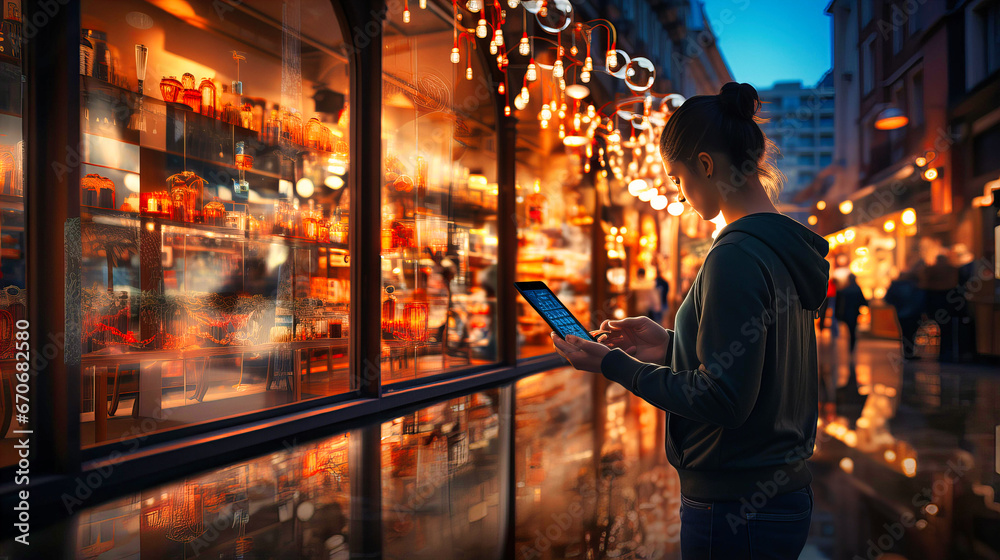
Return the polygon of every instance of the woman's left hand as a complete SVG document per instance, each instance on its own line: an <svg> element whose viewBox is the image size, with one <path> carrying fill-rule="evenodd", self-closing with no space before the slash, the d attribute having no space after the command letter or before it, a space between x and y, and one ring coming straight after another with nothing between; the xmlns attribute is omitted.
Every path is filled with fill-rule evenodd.
<svg viewBox="0 0 1000 560"><path fill-rule="evenodd" d="M607 346L572 335L568 336L565 340L553 332L551 336L557 352L568 361L574 367L579 370L597 373L601 373L601 363L605 355L611 351Z"/></svg>

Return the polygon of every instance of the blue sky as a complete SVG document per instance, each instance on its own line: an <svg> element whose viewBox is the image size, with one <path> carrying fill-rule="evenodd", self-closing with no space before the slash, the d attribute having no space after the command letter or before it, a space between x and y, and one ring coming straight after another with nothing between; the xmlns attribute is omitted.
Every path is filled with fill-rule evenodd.
<svg viewBox="0 0 1000 560"><path fill-rule="evenodd" d="M737 81L750 83L759 89L769 88L775 81L800 80L806 85L814 85L832 64L831 55L830 18L824 12L830 0L703 0L707 17L718 38L719 47Z"/></svg>

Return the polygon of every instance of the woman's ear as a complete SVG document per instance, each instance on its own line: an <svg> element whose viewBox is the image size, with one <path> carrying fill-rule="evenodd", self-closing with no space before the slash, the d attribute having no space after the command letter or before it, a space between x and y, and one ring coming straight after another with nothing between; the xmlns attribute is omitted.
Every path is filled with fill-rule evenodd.
<svg viewBox="0 0 1000 560"><path fill-rule="evenodd" d="M712 156L706 152L700 152L698 155L698 160L707 178L711 178L712 174L714 170L714 162Z"/></svg>

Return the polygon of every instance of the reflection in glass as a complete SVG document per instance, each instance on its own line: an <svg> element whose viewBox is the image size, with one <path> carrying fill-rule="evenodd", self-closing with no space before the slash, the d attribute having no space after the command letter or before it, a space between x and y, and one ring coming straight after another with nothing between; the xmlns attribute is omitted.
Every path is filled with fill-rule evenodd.
<svg viewBox="0 0 1000 560"><path fill-rule="evenodd" d="M383 557L388 559L419 558L436 559L499 558L501 532L499 463L499 391L493 390L443 402L382 424Z"/></svg>

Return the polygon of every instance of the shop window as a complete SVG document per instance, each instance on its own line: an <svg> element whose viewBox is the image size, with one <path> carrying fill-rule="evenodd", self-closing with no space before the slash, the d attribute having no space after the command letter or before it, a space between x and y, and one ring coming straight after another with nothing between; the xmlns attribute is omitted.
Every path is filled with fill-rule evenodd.
<svg viewBox="0 0 1000 560"><path fill-rule="evenodd" d="M312 398L345 393L352 389L347 360L350 267L348 249L350 201L343 179L349 171L347 112L349 69L339 24L329 1L278 2L251 0L232 5L204 0L186 2L182 11L171 1L84 1L80 67L83 161L81 174L82 440L85 446L179 426L247 413Z"/></svg>
<svg viewBox="0 0 1000 560"><path fill-rule="evenodd" d="M24 344L18 336L19 331L27 334L26 236L25 231L24 184L23 166L25 161L22 119L22 67L19 41L21 24L18 3L9 2L4 9L2 34L0 38L0 467L14 464L18 461L15 430L31 430L29 425L20 423L16 411L17 395L25 396L24 385L18 379L17 363L27 363L23 355L18 359L18 343Z"/></svg>
<svg viewBox="0 0 1000 560"><path fill-rule="evenodd" d="M822 128L834 128L834 120L833 116L821 116L819 120L819 126Z"/></svg>
<svg viewBox="0 0 1000 560"><path fill-rule="evenodd" d="M458 64L450 61L455 26L450 18L432 10L411 10L411 20L404 24L401 12L389 10L384 28L382 114L382 138L384 181L382 188L382 381L388 383L496 362L497 202L494 96L480 50L464 50Z"/></svg>
<svg viewBox="0 0 1000 560"><path fill-rule="evenodd" d="M819 165L821 168L829 166L832 162L832 153L821 153L819 157Z"/></svg>
<svg viewBox="0 0 1000 560"><path fill-rule="evenodd" d="M811 147L815 146L815 137L810 134L804 134L798 136L797 145L801 147Z"/></svg>
<svg viewBox="0 0 1000 560"><path fill-rule="evenodd" d="M811 153L800 153L797 158L797 164L801 166L814 166L814 154L810 152Z"/></svg>
<svg viewBox="0 0 1000 560"><path fill-rule="evenodd" d="M821 134L819 138L819 146L829 147L834 146L834 136L830 134Z"/></svg>

